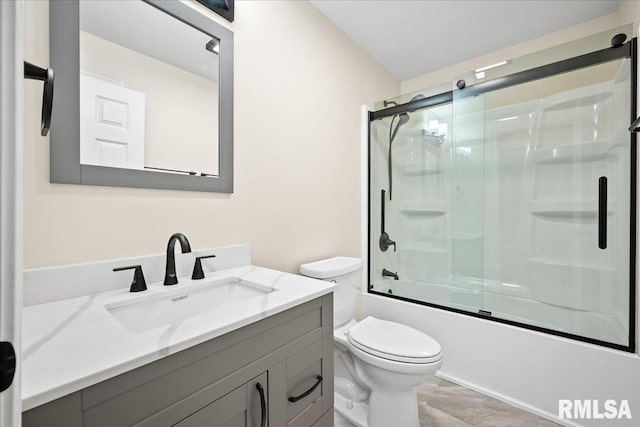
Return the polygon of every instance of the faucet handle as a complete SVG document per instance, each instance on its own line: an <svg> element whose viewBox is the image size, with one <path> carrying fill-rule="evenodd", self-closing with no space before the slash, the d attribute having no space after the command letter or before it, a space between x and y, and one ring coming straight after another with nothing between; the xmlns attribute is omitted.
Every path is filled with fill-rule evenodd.
<svg viewBox="0 0 640 427"><path fill-rule="evenodd" d="M205 277L204 272L202 268L201 259L216 257L216 255L205 255L207 256L202 256L196 257L194 267L192 274L192 280L197 280L204 279Z"/></svg>
<svg viewBox="0 0 640 427"><path fill-rule="evenodd" d="M135 269L134 273L134 277L131 283L130 292L138 292L147 290L146 282L144 276L141 265L133 265L135 266L119 267L113 269L114 272L132 269Z"/></svg>

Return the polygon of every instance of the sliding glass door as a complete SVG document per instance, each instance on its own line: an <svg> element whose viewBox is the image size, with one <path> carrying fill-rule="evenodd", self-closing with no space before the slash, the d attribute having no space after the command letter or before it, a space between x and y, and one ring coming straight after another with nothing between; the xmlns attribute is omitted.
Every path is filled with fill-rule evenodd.
<svg viewBox="0 0 640 427"><path fill-rule="evenodd" d="M631 28L622 28L535 54L475 70L452 80L453 89L437 96L412 94L413 101L397 100L398 106L377 109L371 116L370 189L370 291L625 350L634 350L633 310L635 239L635 187L635 136L627 131L635 111L631 101L635 99L635 39L617 47L606 46L617 32L631 34ZM380 243L383 207L385 212L384 231L395 244L382 251Z"/></svg>

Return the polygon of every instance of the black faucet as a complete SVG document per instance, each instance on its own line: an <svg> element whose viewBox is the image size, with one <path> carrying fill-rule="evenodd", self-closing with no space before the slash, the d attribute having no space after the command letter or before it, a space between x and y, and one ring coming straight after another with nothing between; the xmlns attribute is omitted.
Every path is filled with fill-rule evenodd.
<svg viewBox="0 0 640 427"><path fill-rule="evenodd" d="M396 273L391 272L385 269L383 269L382 272L382 276L385 277L393 277L395 281L396 280L399 280L398 274Z"/></svg>
<svg viewBox="0 0 640 427"><path fill-rule="evenodd" d="M170 238L168 242L167 249L166 265L165 274L164 285L174 285L178 283L175 268L175 253L174 249L176 240L180 242L181 248L182 253L190 253L191 249L190 245L186 237L181 233L174 233Z"/></svg>

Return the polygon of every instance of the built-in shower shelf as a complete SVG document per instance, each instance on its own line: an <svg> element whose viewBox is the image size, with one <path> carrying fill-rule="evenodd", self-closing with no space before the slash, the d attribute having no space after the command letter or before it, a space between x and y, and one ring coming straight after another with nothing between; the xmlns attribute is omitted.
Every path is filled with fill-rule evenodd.
<svg viewBox="0 0 640 427"><path fill-rule="evenodd" d="M435 246L433 243L420 241L408 241L406 242L398 243L398 250L414 251L427 253L434 254L446 254L449 252L447 249Z"/></svg>
<svg viewBox="0 0 640 427"><path fill-rule="evenodd" d="M574 274L576 273L583 274L611 274L617 270L611 267L605 267L590 265L583 265L542 258L533 257L528 259L529 262L533 264L535 269L544 268L556 270L557 272L562 271L565 273Z"/></svg>
<svg viewBox="0 0 640 427"><path fill-rule="evenodd" d="M530 212L534 215L544 217L569 218L590 219L594 219L598 217L598 200L591 200L589 201L532 201L530 204ZM609 200L609 204L615 206L615 200ZM607 215L612 215L613 211L608 209Z"/></svg>
<svg viewBox="0 0 640 427"><path fill-rule="evenodd" d="M575 95L549 103L550 102L544 103L548 105L543 107L543 111L546 112L556 111L591 106L602 103L613 96L613 91L606 91L608 92L591 94L576 97Z"/></svg>
<svg viewBox="0 0 640 427"><path fill-rule="evenodd" d="M617 157L622 153L615 148L624 148L625 143L616 144L610 140L602 140L604 141L582 143L570 145L551 147L538 148L533 151L533 159L538 163L569 163L599 161Z"/></svg>
<svg viewBox="0 0 640 427"><path fill-rule="evenodd" d="M434 175L439 174L445 172L441 165L434 165L433 162L420 161L418 162L408 162L403 165L401 169L404 174L409 175Z"/></svg>
<svg viewBox="0 0 640 427"><path fill-rule="evenodd" d="M402 204L400 208L400 212L407 215L414 215L433 216L444 215L449 211L450 207L448 204L442 203L426 203L422 204L416 203L411 203L409 204Z"/></svg>

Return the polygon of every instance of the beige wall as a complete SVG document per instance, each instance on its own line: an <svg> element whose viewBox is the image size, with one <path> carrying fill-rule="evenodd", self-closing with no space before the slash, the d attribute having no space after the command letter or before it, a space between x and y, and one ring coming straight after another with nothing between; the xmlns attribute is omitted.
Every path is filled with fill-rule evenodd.
<svg viewBox="0 0 640 427"><path fill-rule="evenodd" d="M25 82L25 268L56 265L163 252L170 234L177 231L185 232L195 249L245 242L253 244L254 264L295 272L300 263L332 255L360 256L360 105L399 95L400 84L309 3L298 1L240 2L236 3L236 21L229 26L235 35L235 191L232 195L49 184L49 140L39 136L40 105L42 85L35 82ZM27 0L26 5L25 59L40 64L48 64L48 2Z"/></svg>
<svg viewBox="0 0 640 427"><path fill-rule="evenodd" d="M124 83L125 88L145 93L145 125L144 166L218 174L218 83L132 50L85 32L80 32L80 70Z"/></svg>

